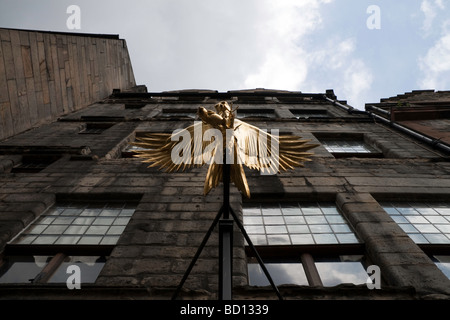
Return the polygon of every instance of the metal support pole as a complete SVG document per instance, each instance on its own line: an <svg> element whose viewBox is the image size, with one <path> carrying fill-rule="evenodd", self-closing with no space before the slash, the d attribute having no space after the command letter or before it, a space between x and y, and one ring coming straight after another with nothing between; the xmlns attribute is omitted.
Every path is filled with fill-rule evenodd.
<svg viewBox="0 0 450 320"><path fill-rule="evenodd" d="M244 237L249 245L252 249L262 269L280 300L284 300L273 281L269 273L251 241L242 224L234 212L230 205L230 164L226 164L226 155L224 151L223 174L223 204L209 229L176 290L172 297L172 301L176 299L183 285L190 273L207 242L215 226L219 223L219 291L218 296L219 300L232 300L233 251L233 223L236 222ZM232 220L229 216L231 212Z"/></svg>
<svg viewBox="0 0 450 320"><path fill-rule="evenodd" d="M230 164L227 163L227 155L228 149L224 149L223 158L223 217L219 222L219 300L232 300L232 276L233 254L233 220L229 219L230 209Z"/></svg>
<svg viewBox="0 0 450 320"><path fill-rule="evenodd" d="M219 267L219 300L232 300L232 283L233 245L233 220L229 219L221 219L219 222L219 258L220 262Z"/></svg>

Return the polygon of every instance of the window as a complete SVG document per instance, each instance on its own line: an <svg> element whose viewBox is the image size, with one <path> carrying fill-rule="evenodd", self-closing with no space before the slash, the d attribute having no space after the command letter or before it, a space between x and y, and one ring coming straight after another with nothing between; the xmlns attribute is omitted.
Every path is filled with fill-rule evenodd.
<svg viewBox="0 0 450 320"><path fill-rule="evenodd" d="M412 202L382 202L381 204L384 209L401 228L418 244L450 244L450 203L438 203L426 202L422 203Z"/></svg>
<svg viewBox="0 0 450 320"><path fill-rule="evenodd" d="M332 136L328 134L321 134L318 133L314 134L325 148L329 152L336 158L347 157L362 157L366 158L383 157L383 153L375 147L366 142L363 134L336 134Z"/></svg>
<svg viewBox="0 0 450 320"><path fill-rule="evenodd" d="M236 114L237 118L241 119L250 118L275 118L275 113L273 109L238 109Z"/></svg>
<svg viewBox="0 0 450 320"><path fill-rule="evenodd" d="M83 203L71 202L57 204L40 216L38 220L33 223L27 228L16 238L12 242L12 244L28 244L51 245L56 244L67 245L85 244L88 245L112 245L116 244L135 210L133 206L123 202L100 203Z"/></svg>
<svg viewBox="0 0 450 320"><path fill-rule="evenodd" d="M318 118L328 118L328 115L327 110L321 109L290 109L290 112L298 119Z"/></svg>
<svg viewBox="0 0 450 320"><path fill-rule="evenodd" d="M438 268L450 279L450 203L446 202L381 202L382 207L403 230L435 263Z"/></svg>
<svg viewBox="0 0 450 320"><path fill-rule="evenodd" d="M358 243L359 241L344 218L341 215L333 203L294 203L258 204L248 204L243 208L244 220L244 225L252 241L256 245L288 245L321 244Z"/></svg>
<svg viewBox="0 0 450 320"><path fill-rule="evenodd" d="M431 258L435 263L438 268L450 279L450 255L433 255Z"/></svg>
<svg viewBox="0 0 450 320"><path fill-rule="evenodd" d="M279 262L265 263L266 268L273 278L275 285L289 284L302 285L308 285L308 280L305 272L302 265L300 261L294 261L292 262ZM263 271L261 267L258 263L248 263L249 283L250 285L259 286L269 286L270 284Z"/></svg>
<svg viewBox="0 0 450 320"><path fill-rule="evenodd" d="M58 254L54 256L44 256L40 255L32 256L9 256L3 261L3 265L0 268L0 283L66 283L68 277L67 268L72 265L77 265L80 269L81 281L84 283L94 283L98 276L106 261L105 256L67 256L63 254Z"/></svg>
<svg viewBox="0 0 450 320"><path fill-rule="evenodd" d="M183 118L196 119L197 115L197 109L185 108L173 109L165 108L161 111L163 112L159 115L162 117L173 118Z"/></svg>
<svg viewBox="0 0 450 320"><path fill-rule="evenodd" d="M299 253L296 259L275 259L266 258L265 266L273 279L275 285L291 284L329 287L338 285L342 283L365 284L368 279L368 275L365 270L363 263L363 255L341 255L325 256L317 255L313 256L306 253ZM271 285L263 272L261 266L251 258L248 267L249 284L256 286L266 286Z"/></svg>
<svg viewBox="0 0 450 320"><path fill-rule="evenodd" d="M36 173L41 171L60 158L60 156L56 155L23 155L22 161L11 169L11 172L18 173Z"/></svg>
<svg viewBox="0 0 450 320"><path fill-rule="evenodd" d="M364 260L362 253L363 245L359 240L344 217L340 214L334 203L328 202L315 202L311 203L297 202L283 203L250 203L244 204L243 211L244 226L252 242L256 247L276 285L285 284L320 286L332 286L342 283L364 284L367 280L367 274L363 266ZM249 285L265 286L269 284L260 266L253 256L253 251L246 247L248 261Z"/></svg>
<svg viewBox="0 0 450 320"><path fill-rule="evenodd" d="M105 263L106 258L118 241L135 210L136 202L132 201L90 202L68 202L59 202L45 212L26 228L9 243L5 250L6 257L0 260L0 283L32 283L66 282L68 276L65 271L69 265L79 265L83 283L94 282Z"/></svg>
<svg viewBox="0 0 450 320"><path fill-rule="evenodd" d="M78 133L81 134L100 134L104 132L107 129L113 126L115 124L113 123L87 123L84 129L83 129Z"/></svg>
<svg viewBox="0 0 450 320"><path fill-rule="evenodd" d="M125 103L125 109L141 109L147 105L147 102L137 101L129 101Z"/></svg>

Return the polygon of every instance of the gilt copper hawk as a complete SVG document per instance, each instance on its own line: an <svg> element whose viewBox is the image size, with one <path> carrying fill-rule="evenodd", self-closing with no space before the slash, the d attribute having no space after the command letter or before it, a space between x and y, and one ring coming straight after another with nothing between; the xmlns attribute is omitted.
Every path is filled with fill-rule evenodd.
<svg viewBox="0 0 450 320"><path fill-rule="evenodd" d="M286 171L302 165L304 161L310 161L312 153L306 152L318 145L308 144L309 140L302 140L299 136L289 135L276 135L267 133L266 131L235 118L235 112L227 101L222 101L214 106L216 112L199 107L197 114L201 120L184 129L178 130L171 134L167 133L149 133L141 137L137 137L133 145L142 148L136 151L136 157L143 158L143 162L151 163L149 167L158 167L168 172L183 171L187 168L209 164L204 186L204 195L208 194L211 189L216 187L222 180L224 162L230 165L230 180L245 197L250 198L250 191L243 167L244 165L251 169L259 170L263 174L275 174L281 171ZM188 153L183 155L186 161L174 161L174 150L177 154L179 149L175 150L178 144L184 144ZM222 141L217 140L217 134L210 137L207 133L211 128L213 133L220 133ZM228 158L224 160L223 154L228 154ZM191 140L185 142L186 137Z"/></svg>

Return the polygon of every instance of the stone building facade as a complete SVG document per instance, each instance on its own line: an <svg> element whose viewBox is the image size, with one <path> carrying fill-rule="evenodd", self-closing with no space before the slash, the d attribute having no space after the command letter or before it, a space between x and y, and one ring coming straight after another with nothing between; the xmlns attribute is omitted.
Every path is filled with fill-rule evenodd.
<svg viewBox="0 0 450 320"><path fill-rule="evenodd" d="M336 97L331 89L321 94L261 89L220 92L212 90L187 90L163 92L147 92L144 87L115 90L86 107L66 114L54 121L0 141L0 297L12 299L171 299L186 273L187 277L176 299L218 299L219 235L215 227L190 273L186 272L222 204L222 185L202 196L207 166L169 174L150 167L134 156L135 150L129 146L139 136L149 133L169 133L192 124L199 106L211 109L219 101L228 101L239 107L237 117L260 128L299 136L317 144L312 159L301 168L275 175L265 175L245 169L252 197L246 200L232 185L230 203L284 299L448 299L450 295L450 166L447 149L391 124L383 110L383 103L366 105L366 111L356 110ZM269 284L249 244L235 222L233 238L233 299L277 299L276 290Z"/></svg>

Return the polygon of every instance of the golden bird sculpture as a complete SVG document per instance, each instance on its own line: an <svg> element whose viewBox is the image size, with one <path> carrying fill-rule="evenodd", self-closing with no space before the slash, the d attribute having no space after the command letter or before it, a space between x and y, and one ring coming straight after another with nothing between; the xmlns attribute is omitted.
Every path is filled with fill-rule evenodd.
<svg viewBox="0 0 450 320"><path fill-rule="evenodd" d="M135 157L142 158L144 163L151 163L148 167L158 167L168 172L183 171L192 167L198 167L209 164L204 186L204 195L206 195L222 181L223 169L223 163L230 164L230 180L245 197L250 198L250 191L243 167L244 165L251 169L260 170L261 174L274 174L303 166L303 162L310 161L313 154L307 151L318 146L314 144L308 144L309 140L302 140L299 136L273 134L235 118L235 112L227 101L221 101L214 106L216 111L209 110L203 107L199 107L197 114L201 121L195 121L194 124L184 129L178 129L171 134L167 133L149 133L140 137L136 137L137 142L130 143L140 148L136 153Z"/></svg>

